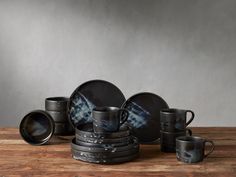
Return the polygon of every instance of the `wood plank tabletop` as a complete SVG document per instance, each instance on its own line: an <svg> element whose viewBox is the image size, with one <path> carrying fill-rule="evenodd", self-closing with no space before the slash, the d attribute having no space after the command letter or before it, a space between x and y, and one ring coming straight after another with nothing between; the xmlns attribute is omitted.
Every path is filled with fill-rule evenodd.
<svg viewBox="0 0 236 177"><path fill-rule="evenodd" d="M215 127L213 128L191 128L194 135L205 137L214 141L216 146L214 152L207 158L203 162L195 164L187 164L177 161L175 153L166 153L160 152L160 145L141 145L140 152L140 157L133 161L114 165L104 165L88 163L72 159L70 149L70 141L72 137L55 137L51 140L49 145L37 146L33 146L26 143L21 139L17 128L0 128L0 176L66 176L89 177L93 176L102 177L110 176L114 177L139 176L172 176L181 177L188 176L190 177L195 176L204 177L202 176L217 177L219 176L226 177L236 176L236 127L225 128Z"/></svg>

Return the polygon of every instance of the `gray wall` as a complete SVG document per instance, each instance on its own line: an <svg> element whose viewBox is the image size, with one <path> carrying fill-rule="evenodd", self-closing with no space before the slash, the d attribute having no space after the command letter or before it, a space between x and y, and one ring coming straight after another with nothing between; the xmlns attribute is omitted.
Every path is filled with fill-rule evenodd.
<svg viewBox="0 0 236 177"><path fill-rule="evenodd" d="M90 79L104 79L112 82L120 88L127 98L138 92L145 91L153 92L163 97L171 107L188 108L195 111L197 117L191 125L198 126L236 126L236 101L236 0L230 0L134 0L23 0L0 0L0 126L17 126L25 113L37 108L44 108L44 97L62 95L69 96L78 85Z"/></svg>

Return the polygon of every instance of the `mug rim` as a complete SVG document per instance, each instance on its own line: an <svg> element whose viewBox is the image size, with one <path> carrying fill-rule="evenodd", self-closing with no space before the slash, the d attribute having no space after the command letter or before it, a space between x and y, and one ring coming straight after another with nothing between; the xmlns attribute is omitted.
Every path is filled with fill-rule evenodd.
<svg viewBox="0 0 236 177"><path fill-rule="evenodd" d="M56 97L49 97L44 100L47 102L68 102L69 100L69 98L67 97L60 96Z"/></svg>
<svg viewBox="0 0 236 177"><path fill-rule="evenodd" d="M168 109L163 109L159 112L161 113L164 114L175 114L179 111L183 110L184 109L172 108L166 108Z"/></svg>
<svg viewBox="0 0 236 177"><path fill-rule="evenodd" d="M179 141L177 142L187 143L202 142L206 141L205 140L205 139L199 136L181 136L176 138L176 142Z"/></svg>
<svg viewBox="0 0 236 177"><path fill-rule="evenodd" d="M103 106L101 107L95 107L92 111L92 112L99 113L108 113L110 111L117 111L122 108L111 106Z"/></svg>

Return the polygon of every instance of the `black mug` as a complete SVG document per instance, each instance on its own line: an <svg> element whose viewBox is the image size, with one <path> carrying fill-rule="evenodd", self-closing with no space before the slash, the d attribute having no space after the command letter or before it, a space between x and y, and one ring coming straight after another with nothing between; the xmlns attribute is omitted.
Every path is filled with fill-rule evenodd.
<svg viewBox="0 0 236 177"><path fill-rule="evenodd" d="M160 119L161 129L162 131L173 132L181 131L185 130L186 127L193 121L194 117L195 116L193 111L189 110L177 109L172 108L170 109L164 109L160 111ZM187 122L187 114L190 113L191 113L191 116L189 120Z"/></svg>
<svg viewBox="0 0 236 177"><path fill-rule="evenodd" d="M183 137L178 137L176 140L176 155L178 160L187 163L195 163L203 161L203 159L213 152L215 146L213 142L213 141L205 139L200 137L192 136L193 137L187 136L181 136ZM210 143L212 147L209 152L205 154L205 149L206 143Z"/></svg>
<svg viewBox="0 0 236 177"><path fill-rule="evenodd" d="M174 132L168 132L160 131L160 139L161 151L164 152L176 152L176 138L182 136L186 136L187 133L190 137L192 135L192 131L189 129L185 129L184 131Z"/></svg>
<svg viewBox="0 0 236 177"><path fill-rule="evenodd" d="M129 113L126 109L123 109L115 107L97 107L92 110L93 121L93 126L94 132L98 133L113 132L119 131L120 126L128 119Z"/></svg>

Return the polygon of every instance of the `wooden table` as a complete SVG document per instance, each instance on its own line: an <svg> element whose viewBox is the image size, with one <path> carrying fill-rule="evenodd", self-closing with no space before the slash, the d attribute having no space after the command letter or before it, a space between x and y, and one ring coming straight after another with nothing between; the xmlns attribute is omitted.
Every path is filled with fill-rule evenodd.
<svg viewBox="0 0 236 177"><path fill-rule="evenodd" d="M123 177L132 176L175 176L180 177L189 176L211 176L215 177L219 176L226 177L236 176L236 128L192 128L194 135L202 136L213 140L216 145L215 151L203 162L191 165L177 161L174 153L161 153L159 145L142 145L139 158L131 162L115 165L105 165L93 164L77 161L71 158L69 139L61 139L55 138L52 140L50 145L38 146L33 146L26 143L21 139L17 128L0 128L0 176L29 176L33 175L52 176L107 176L111 177L119 176Z"/></svg>

